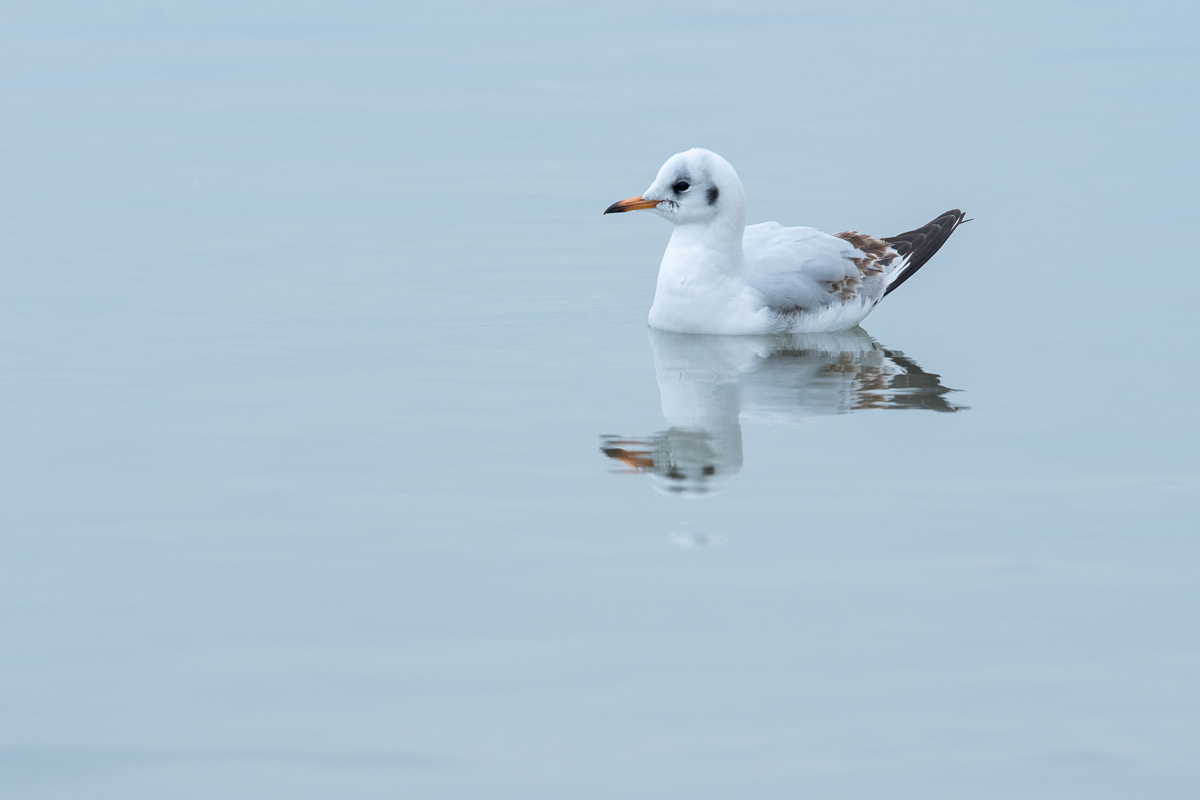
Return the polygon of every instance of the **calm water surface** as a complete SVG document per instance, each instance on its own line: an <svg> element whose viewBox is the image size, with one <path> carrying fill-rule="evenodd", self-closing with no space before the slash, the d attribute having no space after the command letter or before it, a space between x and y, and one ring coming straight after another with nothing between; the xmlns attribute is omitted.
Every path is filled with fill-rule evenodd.
<svg viewBox="0 0 1200 800"><path fill-rule="evenodd" d="M1196 270L1200 14L1180 3L853 4L349 5L252 2L196 6L61 3L0 9L0 794L14 798L1187 798L1200 786L1200 578ZM737 166L749 193L748 219L892 235L958 206L976 218L859 329L830 336L733 340L652 333L644 323L668 226L650 215L600 216L611 201L642 192L670 154L701 144Z"/></svg>

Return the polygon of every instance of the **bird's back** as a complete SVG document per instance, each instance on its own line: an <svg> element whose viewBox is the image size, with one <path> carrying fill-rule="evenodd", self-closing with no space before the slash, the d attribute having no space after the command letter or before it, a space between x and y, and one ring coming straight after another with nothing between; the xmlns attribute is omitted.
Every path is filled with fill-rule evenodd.
<svg viewBox="0 0 1200 800"><path fill-rule="evenodd" d="M762 294L768 308L780 314L797 314L833 310L851 304L857 309L869 310L884 294L891 261L881 265L875 254L859 249L847 233L836 236L808 227L787 227L771 222L747 226L743 240L745 259L744 281Z"/></svg>

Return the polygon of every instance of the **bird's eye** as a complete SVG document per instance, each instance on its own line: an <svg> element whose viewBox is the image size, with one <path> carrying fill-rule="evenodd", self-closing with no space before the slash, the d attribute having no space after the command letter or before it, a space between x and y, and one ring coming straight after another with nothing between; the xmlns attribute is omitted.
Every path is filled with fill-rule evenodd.
<svg viewBox="0 0 1200 800"><path fill-rule="evenodd" d="M686 180L682 180L675 183L672 188L677 193L681 193L686 191L690 188L690 184Z"/></svg>

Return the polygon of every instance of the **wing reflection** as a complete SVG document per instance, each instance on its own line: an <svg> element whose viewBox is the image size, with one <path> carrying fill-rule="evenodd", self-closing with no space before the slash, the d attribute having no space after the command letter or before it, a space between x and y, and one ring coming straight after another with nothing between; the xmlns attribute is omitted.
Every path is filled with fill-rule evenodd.
<svg viewBox="0 0 1200 800"><path fill-rule="evenodd" d="M942 386L938 375L927 373L900 352L885 349L860 328L835 333L756 337L695 335L650 330L662 406L669 428L646 438L602 437L601 451L633 472L650 474L658 491L698 497L721 489L726 479L740 471L743 462L741 421L793 424L813 415L840 414L867 409L920 409L954 413L966 407L951 403L945 396L954 390Z"/></svg>

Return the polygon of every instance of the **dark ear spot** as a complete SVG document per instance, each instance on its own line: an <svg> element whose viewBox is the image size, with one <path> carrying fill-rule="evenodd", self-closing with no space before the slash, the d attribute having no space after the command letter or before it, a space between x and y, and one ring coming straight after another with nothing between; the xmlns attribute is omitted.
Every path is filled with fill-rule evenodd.
<svg viewBox="0 0 1200 800"><path fill-rule="evenodd" d="M719 196L719 189L714 185L707 190L707 201L709 205L714 205Z"/></svg>

